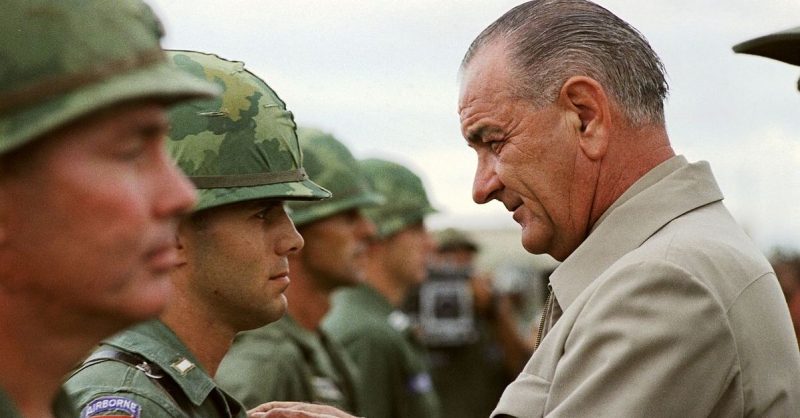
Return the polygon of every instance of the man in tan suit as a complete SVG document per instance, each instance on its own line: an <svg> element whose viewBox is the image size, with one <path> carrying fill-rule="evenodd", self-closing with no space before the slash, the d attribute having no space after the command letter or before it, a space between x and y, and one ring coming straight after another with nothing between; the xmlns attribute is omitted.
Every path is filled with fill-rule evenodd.
<svg viewBox="0 0 800 418"><path fill-rule="evenodd" d="M484 30L470 47L462 63L459 108L463 135L479 157L472 196L477 203L500 200L522 227L522 244L530 253L546 253L563 262L551 275L551 293L540 330L541 342L519 377L505 390L493 417L578 416L638 417L795 416L800 410L800 360L786 306L773 270L721 203L723 197L706 162L690 163L672 150L665 127L662 104L667 92L662 63L641 34L606 9L585 0L536 0L517 6Z"/></svg>

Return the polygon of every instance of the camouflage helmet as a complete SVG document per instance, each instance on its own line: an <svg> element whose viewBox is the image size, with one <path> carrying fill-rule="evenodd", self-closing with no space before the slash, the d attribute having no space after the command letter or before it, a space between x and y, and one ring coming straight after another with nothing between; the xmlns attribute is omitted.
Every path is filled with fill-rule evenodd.
<svg viewBox="0 0 800 418"><path fill-rule="evenodd" d="M210 97L218 92L213 85L176 69L167 62L158 42L163 33L160 23L149 7L138 0L107 1L103 0L9 0L4 2L0 19L0 155L19 147L53 130L103 108L125 101L140 99L154 99L167 103L189 98Z"/></svg>
<svg viewBox="0 0 800 418"><path fill-rule="evenodd" d="M292 113L287 110L285 104L265 82L244 68L244 63L226 60L212 54L190 51L168 51L168 55L177 67L217 84L223 89L223 94L216 99L190 102L173 108L170 113L171 127L167 143L170 152L180 167L198 189L199 200L195 211L242 201L267 198L286 200L317 200L330 197L330 193L309 179L302 165L302 157Z"/></svg>
<svg viewBox="0 0 800 418"><path fill-rule="evenodd" d="M317 182L332 192L333 197L322 202L293 202L289 204L292 219L297 226L313 222L353 208L364 208L384 203L383 197L373 191L356 160L345 146L331 135L315 129L307 128L299 128L297 132L304 158L304 165L309 175Z"/></svg>
<svg viewBox="0 0 800 418"><path fill-rule="evenodd" d="M387 198L387 203L381 206L366 209L365 213L377 227L377 233L380 238L386 238L409 226L422 221L424 217L436 211L430 204L421 179L406 167L396 163L379 159L367 159L359 162L363 172L369 180L375 190Z"/></svg>
<svg viewBox="0 0 800 418"><path fill-rule="evenodd" d="M733 47L734 52L763 56L791 64L800 66L800 27L785 30L752 39L738 44Z"/></svg>

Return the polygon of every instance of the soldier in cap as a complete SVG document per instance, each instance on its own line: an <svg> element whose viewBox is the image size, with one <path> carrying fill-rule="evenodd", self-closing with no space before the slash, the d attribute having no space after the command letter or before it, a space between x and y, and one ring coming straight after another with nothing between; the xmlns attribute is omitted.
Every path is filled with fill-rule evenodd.
<svg viewBox="0 0 800 418"><path fill-rule="evenodd" d="M219 85L225 91L219 99L194 102L177 107L170 113L172 124L168 144L170 152L199 191L199 201L192 215L182 220L172 241L179 261L169 276L175 287L173 298L159 319L137 325L105 341L68 380L65 386L85 418L114 415L152 417L245 417L243 406L216 385L212 377L237 332L259 327L278 319L284 314L287 302L283 293L289 284L288 256L302 247L303 241L283 208L286 200L316 200L331 196L329 192L312 182L305 173L292 115L272 89L238 62L224 60L214 55L187 51L171 51L170 58L177 66Z"/></svg>
<svg viewBox="0 0 800 418"><path fill-rule="evenodd" d="M424 218L434 211L429 202L420 178L405 167L385 160L370 159L361 162L361 168L376 190L387 198L387 204L365 210L366 215L377 225L377 236L369 245L365 262L365 283L356 287L341 289L334 297L334 305L322 327L344 346L355 362L361 374L359 390L364 401L362 412L366 417L383 418L426 418L439 416L439 402L431 381L427 353L414 333L409 318L398 309L409 291L424 281L427 274L427 259L434 242L424 227Z"/></svg>
<svg viewBox="0 0 800 418"><path fill-rule="evenodd" d="M58 395L63 377L99 340L141 320L157 316L166 304L171 286L167 277L177 255L172 246L178 218L190 210L196 198L193 188L170 160L163 147L168 124L165 107L178 101L214 95L216 87L169 65L158 43L163 31L151 10L138 0L103 1L97 0L5 0L0 20L0 243L0 417L76 416L65 397Z"/></svg>
<svg viewBox="0 0 800 418"><path fill-rule="evenodd" d="M384 202L383 198L372 190L354 158L345 146L331 135L315 129L300 128L298 135L306 169L314 180L334 194L332 198L319 202L290 202L290 215L305 242L305 247L289 256L289 267L292 274L292 286L286 291L289 302L287 315L275 323L255 330L239 333L215 376L220 385L250 408L268 401L299 401L328 404L353 413L359 413L355 389L355 367L339 345L320 328L321 321L330 308L330 296L335 289L359 283L363 277L362 265L368 241L375 232L375 226L362 214L362 209Z"/></svg>

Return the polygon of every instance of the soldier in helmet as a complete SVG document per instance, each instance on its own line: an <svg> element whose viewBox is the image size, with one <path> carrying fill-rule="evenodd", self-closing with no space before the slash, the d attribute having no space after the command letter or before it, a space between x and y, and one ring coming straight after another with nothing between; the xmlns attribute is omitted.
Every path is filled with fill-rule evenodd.
<svg viewBox="0 0 800 418"><path fill-rule="evenodd" d="M7 0L0 16L0 265L0 417L27 417L76 416L65 396L59 395L63 376L104 337L161 312L171 291L167 272L175 263L176 253L172 246L178 218L189 211L197 198L191 185L171 162L163 147L167 127L166 106L176 102L215 94L215 86L170 66L160 47L161 26L149 8L138 0L105 1L93 0Z"/></svg>
<svg viewBox="0 0 800 418"><path fill-rule="evenodd" d="M761 56L773 59L800 67L800 27L785 30L755 38L733 46L735 52ZM800 290L796 288L792 289L782 284L792 282L790 271L773 265L780 281L785 294L797 339L800 344ZM796 88L800 89L800 79Z"/></svg>
<svg viewBox="0 0 800 418"><path fill-rule="evenodd" d="M372 190L354 158L343 144L330 135L314 129L300 128L298 134L306 168L310 176L333 193L333 198L318 202L290 202L290 215L305 241L305 248L288 256L293 282L287 293L289 301L288 314L274 324L239 334L222 363L216 377L220 385L250 408L268 401L301 401L328 404L353 413L359 414L358 402L355 396L355 367L341 348L320 329L320 323L330 307L330 295L338 288L357 285L363 278L362 264L369 238L375 233L375 225L361 213L363 209L383 202L383 198Z"/></svg>
<svg viewBox="0 0 800 418"><path fill-rule="evenodd" d="M169 56L177 66L219 85L225 91L220 99L194 102L174 108L168 146L179 165L199 190L199 202L191 216L181 221L173 241L179 263L169 274L175 288L174 297L158 320L142 323L105 341L67 381L66 388L86 418L114 415L152 417L237 417L246 415L241 404L218 387L211 378L237 332L259 327L279 319L287 308L284 292L289 284L288 256L303 247L303 241L283 208L286 200L316 200L329 197L330 193L309 180L304 170L292 115L270 87L243 67L243 63L224 60L214 55L185 51L171 51Z"/></svg>
<svg viewBox="0 0 800 418"><path fill-rule="evenodd" d="M399 309L408 292L425 280L427 258L433 247L433 241L424 227L424 217L434 211L429 202L420 178L403 166L386 160L371 159L360 162L362 169L376 190L387 198L387 204L364 211L377 227L377 237L370 243L365 261L365 284L344 289L335 294L333 308L324 322L323 328L344 346L355 362L362 376L360 390L364 403L361 411L365 416L379 418L423 418L439 416L439 403L430 378L427 353L412 331L409 319Z"/></svg>

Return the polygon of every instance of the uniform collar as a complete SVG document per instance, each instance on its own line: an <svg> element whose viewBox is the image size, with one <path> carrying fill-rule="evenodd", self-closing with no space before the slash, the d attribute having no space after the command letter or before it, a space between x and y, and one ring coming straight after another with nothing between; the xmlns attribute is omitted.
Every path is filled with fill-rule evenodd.
<svg viewBox="0 0 800 418"><path fill-rule="evenodd" d="M305 350L312 350L320 346L319 335L302 327L298 322L293 319L290 315L287 314L279 320L269 325L268 328L271 328L281 332L281 336L286 336L295 342Z"/></svg>
<svg viewBox="0 0 800 418"><path fill-rule="evenodd" d="M185 393L192 403L196 405L201 405L209 395L216 385L191 352L170 328L161 321L153 320L135 326L103 342L130 352L139 354L148 360L158 365L165 373L169 374Z"/></svg>
<svg viewBox="0 0 800 418"><path fill-rule="evenodd" d="M560 306L566 310L579 294L591 284L593 280L624 255L638 247L657 231L672 220L690 211L723 198L707 162L688 163L683 156L675 156L654 168L632 185L598 220L585 240L550 276L553 291Z"/></svg>
<svg viewBox="0 0 800 418"><path fill-rule="evenodd" d="M387 316L397 309L389 302L390 301L374 288L365 284L361 284L356 286L342 290L342 294L346 294L348 299L347 303L351 303L360 306L364 309L369 311L376 315L382 315Z"/></svg>

